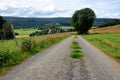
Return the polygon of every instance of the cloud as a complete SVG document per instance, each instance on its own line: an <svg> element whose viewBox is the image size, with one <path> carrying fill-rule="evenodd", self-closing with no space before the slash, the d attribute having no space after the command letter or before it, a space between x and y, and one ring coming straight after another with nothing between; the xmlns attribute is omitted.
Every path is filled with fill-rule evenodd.
<svg viewBox="0 0 120 80"><path fill-rule="evenodd" d="M120 13L105 13L103 16L103 17L108 18L120 18Z"/></svg>
<svg viewBox="0 0 120 80"><path fill-rule="evenodd" d="M73 14L75 10L80 10L80 9L88 7L95 11L97 17L99 17L120 18L119 13L120 15L120 8L119 10L120 4L119 6L120 0L111 0L113 1L107 0L96 0L98 1L94 0L2 0L0 3L0 15L5 16L11 16L28 17L71 17Z"/></svg>
<svg viewBox="0 0 120 80"><path fill-rule="evenodd" d="M45 8L40 10L38 9L33 8L29 6L23 7L16 6L11 4L12 5L6 5L2 6L5 8L0 9L0 15L7 16L13 16L26 17L30 17L28 16L33 17L43 17L47 16L48 17L58 14L64 13L68 10L61 10L63 9L59 10L61 9L56 9L54 6L50 5L46 6Z"/></svg>

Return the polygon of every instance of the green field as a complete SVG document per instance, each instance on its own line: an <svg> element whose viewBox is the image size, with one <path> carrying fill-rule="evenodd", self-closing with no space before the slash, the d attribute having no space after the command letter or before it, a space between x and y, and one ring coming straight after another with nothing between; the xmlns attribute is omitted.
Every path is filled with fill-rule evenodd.
<svg viewBox="0 0 120 80"><path fill-rule="evenodd" d="M32 33L37 31L41 31L39 30L36 28L37 29L32 28L28 28L24 29L23 28L19 29L15 29L15 32L20 34L16 37L27 37Z"/></svg>
<svg viewBox="0 0 120 80"><path fill-rule="evenodd" d="M19 33L19 35L15 36L18 38L29 37L30 34L37 31L42 31L37 29L38 28L22 28L21 29L17 29L13 30L17 33ZM60 28L64 29L62 30L74 29L73 27L67 26L61 26Z"/></svg>
<svg viewBox="0 0 120 80"><path fill-rule="evenodd" d="M87 35L83 35L83 37L96 46L109 55L114 58L120 61L120 33L115 33L109 34L111 33L107 34L103 33L105 34L95 34Z"/></svg>
<svg viewBox="0 0 120 80"><path fill-rule="evenodd" d="M68 29L74 29L74 27L68 26L62 26L59 28L65 29L63 30Z"/></svg>

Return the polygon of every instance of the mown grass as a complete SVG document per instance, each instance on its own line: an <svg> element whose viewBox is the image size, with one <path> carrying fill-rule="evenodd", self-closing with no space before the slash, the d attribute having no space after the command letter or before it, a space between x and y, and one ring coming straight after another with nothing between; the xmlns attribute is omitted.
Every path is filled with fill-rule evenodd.
<svg viewBox="0 0 120 80"><path fill-rule="evenodd" d="M33 55L36 54L36 53L41 51L47 48L60 41L71 35L70 33L64 33L60 34L56 34L43 36L28 38L18 38L17 40L19 44L19 48L17 47L14 40L6 40L0 41L0 73L4 73L8 70L6 69L9 69L15 65L20 63L20 62ZM29 39L30 41L30 47L32 48L28 49L28 51L23 51L21 47L22 44L25 39Z"/></svg>
<svg viewBox="0 0 120 80"><path fill-rule="evenodd" d="M82 58L83 56L83 51L82 53L81 48L78 43L79 42L73 41L72 46L71 46L73 50L71 51L70 56L70 57L75 58Z"/></svg>
<svg viewBox="0 0 120 80"><path fill-rule="evenodd" d="M120 61L120 33L114 33L110 34L97 34L87 35L83 35L83 37L99 48L109 55L116 59Z"/></svg>

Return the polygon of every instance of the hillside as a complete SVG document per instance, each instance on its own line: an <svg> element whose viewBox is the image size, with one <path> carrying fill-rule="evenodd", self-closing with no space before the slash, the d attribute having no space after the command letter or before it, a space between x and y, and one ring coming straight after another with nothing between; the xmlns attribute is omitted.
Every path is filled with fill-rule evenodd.
<svg viewBox="0 0 120 80"><path fill-rule="evenodd" d="M92 29L88 31L91 33L120 33L120 25L114 25L116 26L111 26L102 28Z"/></svg>
<svg viewBox="0 0 120 80"><path fill-rule="evenodd" d="M70 26L70 19L72 18L30 18L16 17L4 17L4 19L5 19L11 23L16 27L31 27L38 26L42 26L46 24L53 23L53 22L58 23L62 26Z"/></svg>
<svg viewBox="0 0 120 80"><path fill-rule="evenodd" d="M69 17L65 17L51 18L30 18L16 17L4 17L4 19L5 19L11 23L16 27L31 27L42 26L49 23L54 23L52 22L58 23L62 26L70 26L70 22L71 18ZM105 23L110 22L116 19L106 18L97 18L95 21L94 25L97 25Z"/></svg>

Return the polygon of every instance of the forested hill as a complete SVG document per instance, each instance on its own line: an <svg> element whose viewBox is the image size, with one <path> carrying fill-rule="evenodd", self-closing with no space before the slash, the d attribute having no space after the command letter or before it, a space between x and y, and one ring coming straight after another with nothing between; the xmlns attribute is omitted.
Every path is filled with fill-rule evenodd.
<svg viewBox="0 0 120 80"><path fill-rule="evenodd" d="M46 24L53 23L58 23L62 26L69 26L70 24L70 19L72 18L30 18L16 17L4 17L4 19L8 21L14 25L16 27L31 27L38 26L42 26Z"/></svg>
<svg viewBox="0 0 120 80"><path fill-rule="evenodd" d="M70 24L71 18L69 17L65 17L51 18L30 18L16 17L4 17L4 20L5 18L8 22L12 23L15 27L31 27L42 26L46 24L53 23L53 22L58 23L62 26L70 26ZM100 24L113 21L114 20L116 19L104 18L98 18L95 20L95 24Z"/></svg>

